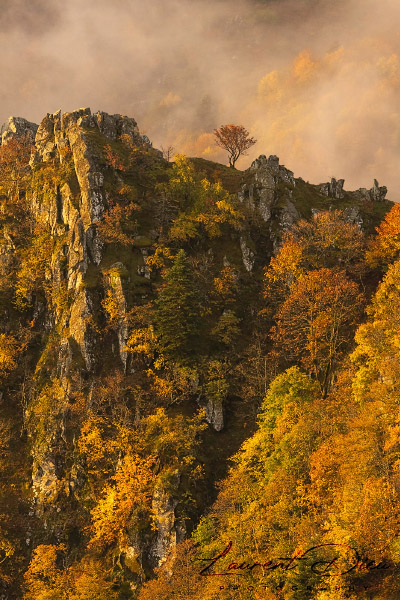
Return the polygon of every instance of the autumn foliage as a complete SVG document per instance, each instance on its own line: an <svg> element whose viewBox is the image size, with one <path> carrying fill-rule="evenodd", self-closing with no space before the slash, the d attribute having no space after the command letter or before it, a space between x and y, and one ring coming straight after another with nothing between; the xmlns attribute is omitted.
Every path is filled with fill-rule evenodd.
<svg viewBox="0 0 400 600"><path fill-rule="evenodd" d="M287 297L293 284L303 275L311 270L336 267L342 269L353 279L359 279L365 270L363 260L366 243L364 235L356 225L348 222L341 210L319 212L309 221L302 219L285 233L282 245L276 255L272 257L269 265L265 271L264 297L273 310Z"/></svg>
<svg viewBox="0 0 400 600"><path fill-rule="evenodd" d="M358 225L350 222L346 195L340 212L312 185L306 189L318 199L319 212L275 232L274 217L267 223L260 213L256 196L241 199L224 189L224 179L239 189L248 176L205 160L178 156L169 164L140 137L102 140L100 129L86 127L85 138L95 147L104 203L94 224L87 210L83 221L81 183L66 145L58 155L29 168L30 149L12 142L0 148L0 309L0 597L30 600L187 600L395 600L399 599L400 447L400 213L395 205L370 240ZM242 126L226 125L215 131L217 141L228 152L231 166L256 142ZM304 181L277 184L272 213L292 202L300 212ZM199 574L201 569L233 541L223 566L233 572L223 580ZM363 558L341 577L330 575L345 562L349 545ZM309 547L315 563L330 574L323 577L303 557ZM250 269L245 254L255 260ZM243 566L256 561L254 570ZM388 206L380 203L377 214Z"/></svg>
<svg viewBox="0 0 400 600"><path fill-rule="evenodd" d="M241 155L245 155L247 150L255 144L257 140L250 136L249 132L241 125L235 125L231 124L229 125L223 125L217 129L214 130L214 134L216 138L216 144L228 152L229 164L230 167L234 168L237 160Z"/></svg>
<svg viewBox="0 0 400 600"><path fill-rule="evenodd" d="M110 243L118 243L124 246L128 246L133 244L135 240L136 222L134 218L135 212L139 209L138 205L132 202L123 203L119 202L111 202L101 221L98 222L98 229L105 242Z"/></svg>
<svg viewBox="0 0 400 600"><path fill-rule="evenodd" d="M291 288L290 294L276 314L277 325L273 333L273 338L287 359L297 361L320 382L322 392L326 393L334 366L338 363L345 349L349 330L354 327L363 307L363 298L357 285L346 277L345 272L328 269L320 269L309 272L298 280Z"/></svg>
<svg viewBox="0 0 400 600"><path fill-rule="evenodd" d="M371 240L366 256L369 263L373 266L384 266L388 264L399 257L400 243L400 204L395 204L391 210L386 215L384 220L377 229L377 236Z"/></svg>

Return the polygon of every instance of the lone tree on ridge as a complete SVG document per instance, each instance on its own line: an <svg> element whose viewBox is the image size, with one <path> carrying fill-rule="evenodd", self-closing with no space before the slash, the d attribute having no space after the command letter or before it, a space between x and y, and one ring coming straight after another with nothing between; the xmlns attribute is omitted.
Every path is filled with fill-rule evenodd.
<svg viewBox="0 0 400 600"><path fill-rule="evenodd" d="M226 150L227 150L229 159L229 165L231 168L235 168L235 164L239 156L248 154L245 152L258 141L251 137L249 133L244 126L231 124L229 125L222 125L220 128L213 130L216 137L216 144Z"/></svg>

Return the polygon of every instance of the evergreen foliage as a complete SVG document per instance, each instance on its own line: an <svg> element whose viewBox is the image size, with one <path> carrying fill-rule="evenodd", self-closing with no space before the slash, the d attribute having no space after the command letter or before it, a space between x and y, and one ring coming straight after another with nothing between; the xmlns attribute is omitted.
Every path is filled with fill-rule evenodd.
<svg viewBox="0 0 400 600"><path fill-rule="evenodd" d="M191 362L192 356L198 352L199 332L201 314L200 309L199 294L195 288L193 272L186 254L181 248L178 253L171 267L164 277L164 284L159 294L156 304L155 325L159 351L168 359L176 359L180 362Z"/></svg>

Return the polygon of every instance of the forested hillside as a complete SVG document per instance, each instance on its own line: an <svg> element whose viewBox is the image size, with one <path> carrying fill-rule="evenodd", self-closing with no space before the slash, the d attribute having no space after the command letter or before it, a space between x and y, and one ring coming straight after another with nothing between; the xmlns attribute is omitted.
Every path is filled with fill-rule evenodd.
<svg viewBox="0 0 400 600"><path fill-rule="evenodd" d="M48 114L39 125L11 117L0 147L0 595L4 600L241 599L327 600L354 599L394 600L400 597L400 399L400 212L375 180L372 187L346 192L342 179L314 185L295 177L274 155L258 157L245 172L203 159L177 155L171 163L140 132L133 118L82 109L71 113Z"/></svg>

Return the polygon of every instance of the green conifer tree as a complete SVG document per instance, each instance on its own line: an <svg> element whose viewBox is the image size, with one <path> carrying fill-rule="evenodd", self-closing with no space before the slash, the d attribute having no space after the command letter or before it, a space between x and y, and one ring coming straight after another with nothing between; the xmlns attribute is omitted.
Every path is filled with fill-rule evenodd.
<svg viewBox="0 0 400 600"><path fill-rule="evenodd" d="M158 348L167 360L172 360L182 363L191 362L191 358L196 352L199 339L200 313L200 305L197 292L194 285L193 272L184 250L180 250L172 266L164 278L165 282L156 301L155 328L158 339Z"/></svg>

